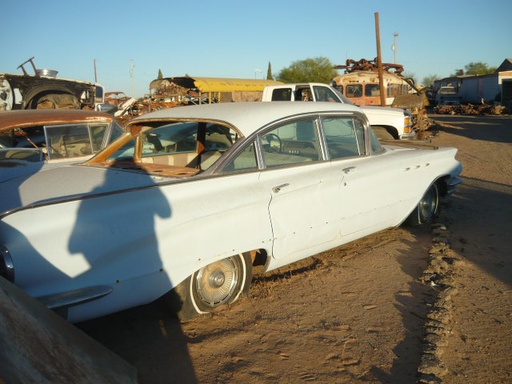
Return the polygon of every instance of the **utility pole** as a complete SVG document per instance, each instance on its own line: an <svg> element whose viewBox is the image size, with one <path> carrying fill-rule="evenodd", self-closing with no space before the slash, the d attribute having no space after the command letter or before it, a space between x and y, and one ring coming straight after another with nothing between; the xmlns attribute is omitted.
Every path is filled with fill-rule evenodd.
<svg viewBox="0 0 512 384"><path fill-rule="evenodd" d="M398 49L397 42L399 34L396 31L394 34L394 43L392 47L392 49L394 52L394 64L397 64L397 53Z"/></svg>
<svg viewBox="0 0 512 384"><path fill-rule="evenodd" d="M379 80L380 98L382 107L386 105L386 99L383 76L382 59L381 55L380 32L380 28L379 13L376 11L375 16L377 48L377 61Z"/></svg>
<svg viewBox="0 0 512 384"><path fill-rule="evenodd" d="M132 88L132 98L135 98L134 93L134 63L133 59L131 60L130 61L130 73Z"/></svg>

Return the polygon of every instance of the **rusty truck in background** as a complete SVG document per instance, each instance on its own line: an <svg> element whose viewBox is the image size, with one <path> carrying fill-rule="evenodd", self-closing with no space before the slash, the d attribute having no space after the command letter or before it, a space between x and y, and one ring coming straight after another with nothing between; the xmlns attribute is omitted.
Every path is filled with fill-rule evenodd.
<svg viewBox="0 0 512 384"><path fill-rule="evenodd" d="M8 110L29 109L55 109L59 108L76 109L88 109L95 110L97 106L104 102L104 88L99 84L84 81L56 78L58 71L46 69L37 69L34 63L34 56L17 67L22 70L23 74L0 73L0 111ZM30 63L35 74L30 75L24 66Z"/></svg>

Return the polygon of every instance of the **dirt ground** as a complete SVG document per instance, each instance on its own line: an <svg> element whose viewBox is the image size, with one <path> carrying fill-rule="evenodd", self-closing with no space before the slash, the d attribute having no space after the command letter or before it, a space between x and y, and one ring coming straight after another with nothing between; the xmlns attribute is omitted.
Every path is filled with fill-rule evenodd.
<svg viewBox="0 0 512 384"><path fill-rule="evenodd" d="M175 383L414 383L512 383L512 242L510 238L512 217L512 118L508 116L486 117L432 115L439 125L431 130L431 144L459 148L458 158L462 161L464 183L444 205L441 215L433 225L413 228L403 227L384 231L269 274L260 274L255 277L249 296L223 311L182 324L168 315L164 303L159 302L78 325L81 329L136 367L142 384Z"/></svg>

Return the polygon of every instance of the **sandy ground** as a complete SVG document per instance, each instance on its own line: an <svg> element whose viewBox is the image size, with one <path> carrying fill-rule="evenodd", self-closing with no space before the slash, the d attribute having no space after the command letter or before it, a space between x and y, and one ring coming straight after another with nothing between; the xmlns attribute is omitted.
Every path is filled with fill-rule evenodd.
<svg viewBox="0 0 512 384"><path fill-rule="evenodd" d="M456 146L464 166L464 183L455 195L443 204L443 211L435 225L415 228L403 227L384 231L269 274L256 275L250 294L226 310L182 324L169 316L160 302L78 325L83 330L138 368L140 383L370 383L512 383L512 242L510 238L512 217L512 117L470 117L433 115L433 119L440 124L429 140L437 146Z"/></svg>

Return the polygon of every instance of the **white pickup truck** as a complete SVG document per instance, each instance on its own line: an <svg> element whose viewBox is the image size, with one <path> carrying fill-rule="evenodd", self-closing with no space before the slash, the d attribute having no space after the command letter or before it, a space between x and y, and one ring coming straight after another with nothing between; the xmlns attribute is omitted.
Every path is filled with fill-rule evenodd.
<svg viewBox="0 0 512 384"><path fill-rule="evenodd" d="M354 104L349 100L336 89L328 85L320 83L292 83L285 84L265 86L262 97L262 102L277 101L301 101L334 102L349 104ZM416 133L412 127L411 114L408 112L398 108L383 107L377 106L359 106L367 116L369 122L379 139L412 139L416 138Z"/></svg>

